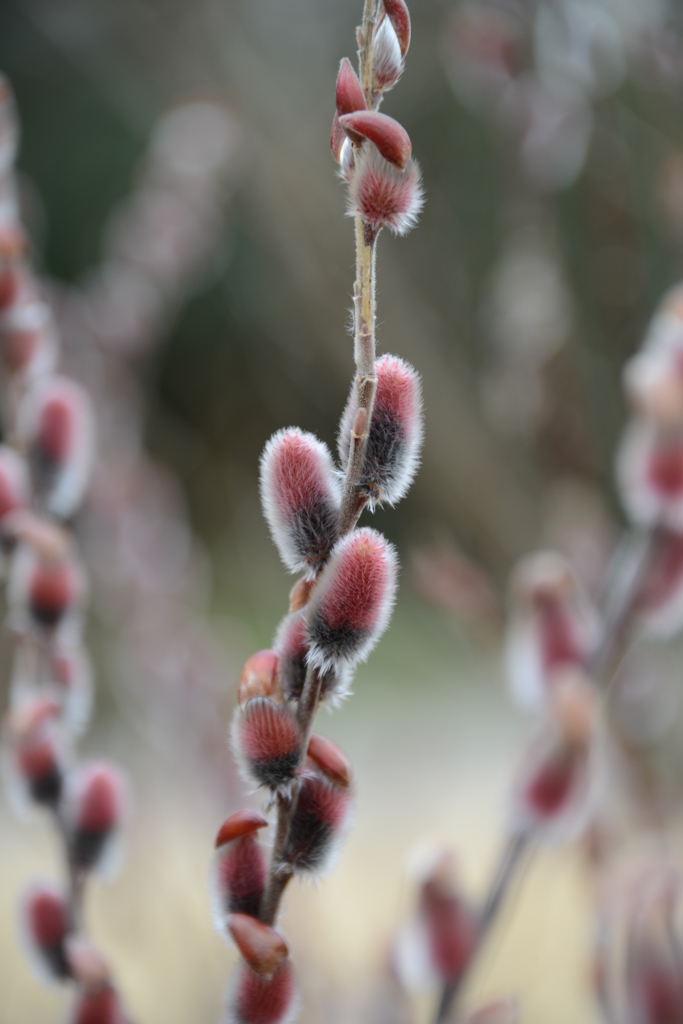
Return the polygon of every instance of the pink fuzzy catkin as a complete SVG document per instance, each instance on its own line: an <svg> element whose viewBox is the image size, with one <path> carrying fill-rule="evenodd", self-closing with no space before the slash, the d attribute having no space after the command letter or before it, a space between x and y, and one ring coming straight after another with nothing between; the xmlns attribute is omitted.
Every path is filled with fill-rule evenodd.
<svg viewBox="0 0 683 1024"><path fill-rule="evenodd" d="M414 226L424 203L420 169L411 157L404 170L398 170L383 158L374 144L367 141L355 155L355 169L349 183L348 212L349 216L360 216L371 231L376 235L382 227L388 227L395 235L404 235Z"/></svg>
<svg viewBox="0 0 683 1024"><path fill-rule="evenodd" d="M332 741L313 733L309 743L308 754L302 774L301 788L295 812L291 822L286 853L286 858L296 872L320 874L329 866L348 823L351 807L350 776L350 764L343 752Z"/></svg>
<svg viewBox="0 0 683 1024"><path fill-rule="evenodd" d="M268 442L261 459L261 495L264 514L283 562L292 572L304 569L316 569L328 555L336 538L336 528L340 499L340 486L328 448L313 435L296 428L279 430Z"/></svg>
<svg viewBox="0 0 683 1024"><path fill-rule="evenodd" d="M270 979L260 977L245 964L240 964L237 970L235 982L229 998L229 1006L227 1024L284 1024L291 1020L296 1008L296 988L293 967L288 959L275 972Z"/></svg>
<svg viewBox="0 0 683 1024"><path fill-rule="evenodd" d="M423 435L421 384L419 376L410 364L398 357L386 354L375 362L377 386L366 452L360 484L367 492L371 511L378 504L387 503L393 506L406 495L413 481L418 468ZM343 467L348 463L351 431L357 410L357 390L354 383L341 419L338 442L339 456Z"/></svg>
<svg viewBox="0 0 683 1024"><path fill-rule="evenodd" d="M361 528L344 537L338 542L322 572L309 604L307 616L307 630L310 647L308 660L322 671L344 663L353 665L367 657L388 624L396 592L397 560L394 549L381 534L370 528Z"/></svg>
<svg viewBox="0 0 683 1024"><path fill-rule="evenodd" d="M51 514L64 518L71 516L80 504L89 479L94 449L94 434L93 413L90 399L82 387L68 378L55 376L36 383L23 400L18 415L18 433L22 442L27 448L39 503Z"/></svg>
<svg viewBox="0 0 683 1024"><path fill-rule="evenodd" d="M71 827L71 849L74 862L84 870L94 870L101 866L122 822L126 807L125 784L118 768L105 762L93 762L81 766L71 780L68 796L68 816Z"/></svg>
<svg viewBox="0 0 683 1024"><path fill-rule="evenodd" d="M288 786L294 778L301 756L301 739L295 713L289 706L276 704L267 698L256 697L250 700L242 711L237 712L233 727L233 739L236 754L241 762L244 775L259 785L275 789Z"/></svg>
<svg viewBox="0 0 683 1024"><path fill-rule="evenodd" d="M278 655L284 695L285 699L295 701L300 698L306 677L308 653L310 648L307 631L306 607L285 616L278 627L274 643L274 648ZM320 699L336 707L349 693L352 673L346 666L336 665L329 668L321 675Z"/></svg>
<svg viewBox="0 0 683 1024"><path fill-rule="evenodd" d="M210 887L215 924L218 931L226 937L226 918L228 914L241 913L257 917L266 880L268 867L265 851L257 839L258 831L269 824L265 818L252 811L244 810L233 813L224 823L219 833L211 871Z"/></svg>
<svg viewBox="0 0 683 1024"><path fill-rule="evenodd" d="M66 978L70 973L65 953L64 943L70 928L68 910L64 895L49 883L39 882L32 886L25 895L22 904L21 923L24 936L37 970L48 977L57 980Z"/></svg>

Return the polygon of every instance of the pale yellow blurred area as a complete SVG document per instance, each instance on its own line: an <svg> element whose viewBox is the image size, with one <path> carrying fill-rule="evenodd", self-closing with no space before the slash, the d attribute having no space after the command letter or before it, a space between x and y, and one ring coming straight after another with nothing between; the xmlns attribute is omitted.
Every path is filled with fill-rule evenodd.
<svg viewBox="0 0 683 1024"><path fill-rule="evenodd" d="M349 753L355 769L356 817L333 869L320 882L291 885L281 926L290 944L302 988L300 1024L350 1024L375 1020L369 1008L384 982L391 937L410 912L412 892L407 868L417 848L439 843L457 847L464 885L474 894L482 896L503 843L508 782L528 726L512 709L503 687L495 644L482 653L455 634L450 624L407 600L400 602L392 628L369 663L358 671L354 696L331 717L321 712L317 729L332 736ZM115 730L96 734L87 745L122 758L126 751L136 799L121 872L113 883L94 883L88 895L87 920L92 937L107 954L136 1024L207 1024L221 1020L224 995L235 957L213 930L207 892L207 875L215 831L232 806L222 806L204 779L190 777L169 760L142 749L138 737L117 735ZM590 888L578 852L559 848L540 852L511 894L478 962L465 1004L484 996L519 995L525 1024L589 1024L598 1018L590 995L589 958L591 937ZM17 900L22 887L35 876L60 877L57 845L46 821L19 822L3 806L0 884L0 1021L4 1024L49 1024L63 1020L70 997L59 989L46 989L32 976L16 936ZM415 1024L429 1021L434 999L423 997L411 1004ZM259 807L260 796L246 798Z"/></svg>

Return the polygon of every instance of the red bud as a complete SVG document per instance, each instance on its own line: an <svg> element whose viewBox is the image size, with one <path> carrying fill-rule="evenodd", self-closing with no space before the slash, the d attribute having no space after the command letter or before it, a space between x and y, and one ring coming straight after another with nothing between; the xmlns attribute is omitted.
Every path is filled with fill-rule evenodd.
<svg viewBox="0 0 683 1024"><path fill-rule="evenodd" d="M218 833L215 845L217 849L234 840L256 832L268 825L268 821L261 815L249 809L243 809L232 814L225 820Z"/></svg>
<svg viewBox="0 0 683 1024"><path fill-rule="evenodd" d="M367 105L363 91L355 71L348 58L343 58L341 62L336 83L336 106L337 112L340 116L367 109Z"/></svg>
<svg viewBox="0 0 683 1024"><path fill-rule="evenodd" d="M288 948L284 939L270 926L249 915L237 913L230 916L228 922L228 929L241 954L251 969L261 977L271 978L277 969L288 957Z"/></svg>
<svg viewBox="0 0 683 1024"><path fill-rule="evenodd" d="M347 789L350 785L351 769L350 762L342 750L330 740L317 734L313 733L310 738L307 754L318 766L329 779L337 785Z"/></svg>
<svg viewBox="0 0 683 1024"><path fill-rule="evenodd" d="M376 111L358 111L340 116L339 122L350 137L355 133L374 143L381 155L391 164L399 170L404 170L411 155L412 148L409 136L405 130L395 119Z"/></svg>
<svg viewBox="0 0 683 1024"><path fill-rule="evenodd" d="M315 581L307 577L303 577L292 587L289 597L289 612L290 614L298 611L305 606L308 602L311 590Z"/></svg>
<svg viewBox="0 0 683 1024"><path fill-rule="evenodd" d="M279 658L273 650L260 650L250 657L245 664L240 679L238 689L238 702L241 708L251 699L255 697L272 697L278 686Z"/></svg>
<svg viewBox="0 0 683 1024"><path fill-rule="evenodd" d="M411 22L408 8L404 0L383 0L384 8L393 26L399 41L402 57L405 57L410 45L411 33Z"/></svg>
<svg viewBox="0 0 683 1024"><path fill-rule="evenodd" d="M347 136L344 130L339 123L339 114L335 111L332 124L330 144L331 151L334 158L338 163L340 161L343 144L347 140Z"/></svg>

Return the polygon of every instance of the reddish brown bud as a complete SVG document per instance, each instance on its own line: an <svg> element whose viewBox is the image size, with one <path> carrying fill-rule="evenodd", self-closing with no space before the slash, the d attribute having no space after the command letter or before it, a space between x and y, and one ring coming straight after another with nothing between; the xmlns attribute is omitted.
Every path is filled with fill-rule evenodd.
<svg viewBox="0 0 683 1024"><path fill-rule="evenodd" d="M293 1015L296 1009L296 994L294 974L290 961L287 960L277 969L272 978L266 979L260 977L244 964L239 966L230 1000L227 1024L285 1024L293 1019Z"/></svg>
<svg viewBox="0 0 683 1024"><path fill-rule="evenodd" d="M243 809L232 814L225 820L218 833L215 844L216 848L249 834L255 833L268 825L268 821L260 814L249 809Z"/></svg>
<svg viewBox="0 0 683 1024"><path fill-rule="evenodd" d="M361 85L356 74L348 58L343 58L341 62L336 83L336 106L337 112L340 116L365 110L367 106Z"/></svg>
<svg viewBox="0 0 683 1024"><path fill-rule="evenodd" d="M342 150L345 141L347 141L347 136L344 130L339 123L339 114L335 111L332 124L330 143L331 152L336 161L340 162Z"/></svg>
<svg viewBox="0 0 683 1024"><path fill-rule="evenodd" d="M279 660L277 654L271 650L260 650L250 657L245 664L240 679L238 689L238 705L243 708L249 700L255 697L273 697L278 688L278 680Z"/></svg>
<svg viewBox="0 0 683 1024"><path fill-rule="evenodd" d="M347 789L350 784L351 772L350 761L339 747L330 740L317 734L313 733L310 738L307 754L318 766L329 779L337 785Z"/></svg>
<svg viewBox="0 0 683 1024"><path fill-rule="evenodd" d="M230 916L228 922L228 930L245 961L255 973L264 978L271 978L277 969L288 957L289 952L285 940L270 926L249 915L238 913Z"/></svg>
<svg viewBox="0 0 683 1024"><path fill-rule="evenodd" d="M402 57L405 57L410 45L411 33L411 22L408 8L404 0L383 0L384 8L392 24L398 38Z"/></svg>
<svg viewBox="0 0 683 1024"><path fill-rule="evenodd" d="M376 146L381 156L400 171L404 170L411 155L412 148L409 136L405 130L395 119L376 111L359 111L339 117L340 123L351 139L354 133L366 138Z"/></svg>
<svg viewBox="0 0 683 1024"><path fill-rule="evenodd" d="M308 577L302 577L294 586L291 590L289 597L289 613L291 614L298 611L305 606L308 602L311 590L316 581Z"/></svg>

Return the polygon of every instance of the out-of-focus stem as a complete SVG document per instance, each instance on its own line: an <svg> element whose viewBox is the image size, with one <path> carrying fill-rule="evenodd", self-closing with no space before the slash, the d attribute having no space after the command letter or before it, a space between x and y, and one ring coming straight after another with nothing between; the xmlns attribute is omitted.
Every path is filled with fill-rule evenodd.
<svg viewBox="0 0 683 1024"><path fill-rule="evenodd" d="M491 926L496 917L524 854L529 849L530 832L522 831L514 834L508 840L498 869L496 873L481 914L476 948L464 972L457 980L445 984L435 1018L435 1024L442 1024L447 1020L457 1001L477 955L481 949Z"/></svg>
<svg viewBox="0 0 683 1024"><path fill-rule="evenodd" d="M74 934L78 934L82 931L83 921L83 905L86 877L83 871L75 864L72 854L68 827L61 809L55 809L55 821L56 829L62 841L68 886L68 915L70 923L70 929Z"/></svg>
<svg viewBox="0 0 683 1024"><path fill-rule="evenodd" d="M606 620L601 641L591 660L590 668L592 677L606 689L610 685L609 670L627 643L629 630L646 575L650 567L661 532L656 528L637 538L629 538L626 544L632 548L636 545L636 550L628 561L626 574L617 570L614 581L614 595L612 601L607 600Z"/></svg>

